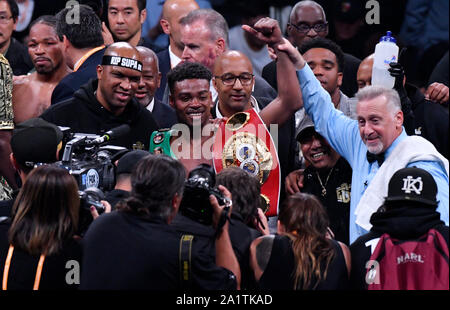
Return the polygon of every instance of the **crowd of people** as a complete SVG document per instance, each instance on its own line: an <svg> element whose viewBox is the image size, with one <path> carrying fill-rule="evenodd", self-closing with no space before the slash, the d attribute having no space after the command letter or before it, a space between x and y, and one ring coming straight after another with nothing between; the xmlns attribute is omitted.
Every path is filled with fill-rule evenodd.
<svg viewBox="0 0 450 310"><path fill-rule="evenodd" d="M0 274L3 290L74 289L93 290L308 290L449 289L448 249L449 243L448 12L434 36L437 19L432 17L448 11L448 1L434 1L425 9L422 1L409 0L400 5L381 0L383 27L365 25L362 1L277 1L279 8L270 7L270 1L250 1L245 5L224 1L166 0L155 6L156 1L134 0L85 1L49 7L42 0L0 0ZM374 55L373 39L388 28L398 37L403 56L386 69L395 80L393 89L371 84ZM414 41L414 17L426 25L421 40ZM385 12L395 7L405 17L403 23ZM425 58L433 70L413 67ZM239 9L239 18L229 15L232 4ZM77 269L68 276L68 263Z"/></svg>

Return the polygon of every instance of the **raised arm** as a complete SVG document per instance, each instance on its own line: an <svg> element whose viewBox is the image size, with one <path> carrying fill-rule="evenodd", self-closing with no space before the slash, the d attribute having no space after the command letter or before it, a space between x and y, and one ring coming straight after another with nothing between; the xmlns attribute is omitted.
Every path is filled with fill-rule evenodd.
<svg viewBox="0 0 450 310"><path fill-rule="evenodd" d="M244 30L252 34L259 39L267 43L269 47L275 51L277 58L277 69L278 95L273 101L260 112L260 115L265 124L276 124L281 125L289 119L296 111L302 107L302 101L300 87L296 73L296 69L287 52L278 49L278 46L286 41L282 36L280 28L276 20L269 18L263 18L256 23L253 28L246 25L242 26Z"/></svg>

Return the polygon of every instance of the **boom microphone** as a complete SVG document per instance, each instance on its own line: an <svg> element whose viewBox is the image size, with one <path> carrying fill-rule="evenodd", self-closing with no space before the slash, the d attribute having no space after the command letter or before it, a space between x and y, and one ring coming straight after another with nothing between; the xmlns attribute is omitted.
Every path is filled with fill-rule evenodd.
<svg viewBox="0 0 450 310"><path fill-rule="evenodd" d="M123 124L106 132L103 136L95 139L90 142L90 144L101 144L110 140L120 137L124 136L129 133L131 129L129 125L127 124Z"/></svg>

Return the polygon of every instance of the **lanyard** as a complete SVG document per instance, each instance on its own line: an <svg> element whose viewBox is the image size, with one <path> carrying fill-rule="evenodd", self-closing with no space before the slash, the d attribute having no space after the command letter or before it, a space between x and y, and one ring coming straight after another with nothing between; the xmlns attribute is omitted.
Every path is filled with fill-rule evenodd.
<svg viewBox="0 0 450 310"><path fill-rule="evenodd" d="M8 275L14 248L12 245L10 245L4 269L3 275L2 288L3 290L7 290L7 287ZM39 288L40 281L44 262L46 256L42 254L40 257L36 273L35 278L33 289L34 290L38 290Z"/></svg>
<svg viewBox="0 0 450 310"><path fill-rule="evenodd" d="M100 46L91 50L87 53L77 62L75 67L73 71L74 72L76 72L79 68L84 62L86 59L96 52L104 48L105 46L103 45L101 46Z"/></svg>

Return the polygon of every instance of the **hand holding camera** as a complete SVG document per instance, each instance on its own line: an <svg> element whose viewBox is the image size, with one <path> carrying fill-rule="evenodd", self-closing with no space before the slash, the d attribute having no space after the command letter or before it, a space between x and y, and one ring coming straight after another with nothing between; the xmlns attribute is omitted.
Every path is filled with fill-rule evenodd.
<svg viewBox="0 0 450 310"><path fill-rule="evenodd" d="M100 202L103 207L103 212L101 212L101 214L106 213L110 213L112 208L110 204L106 201L105 200L101 200ZM100 215L98 211L98 206L91 205L90 207L90 211L93 219L97 219Z"/></svg>
<svg viewBox="0 0 450 310"><path fill-rule="evenodd" d="M220 233L221 229L226 225L229 220L229 216L231 215L232 206L231 193L222 185L218 185L218 189L221 193L223 197L222 199L224 203L223 205L219 205L219 203L215 195L211 194L209 198L213 211L213 227Z"/></svg>

